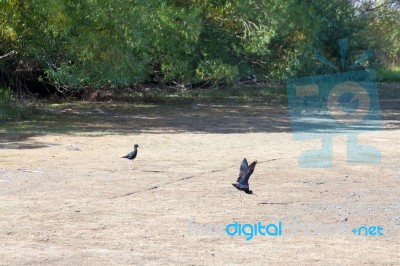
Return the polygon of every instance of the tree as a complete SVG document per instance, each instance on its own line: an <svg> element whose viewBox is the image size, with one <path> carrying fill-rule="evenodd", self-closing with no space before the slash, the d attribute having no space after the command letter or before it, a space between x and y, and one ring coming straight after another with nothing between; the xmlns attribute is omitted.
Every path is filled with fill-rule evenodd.
<svg viewBox="0 0 400 266"><path fill-rule="evenodd" d="M153 0L149 1L131 0L87 0L78 2L70 0L11 0L0 2L0 56L9 55L0 60L0 72L13 77L17 68L23 67L42 70L42 76L60 89L89 86L124 86L157 80L164 83L173 81L186 84L199 81L218 82L230 82L251 75L268 80L282 80L290 76L314 74L329 71L315 62L314 51L319 51L337 63L340 57L338 39L349 39L350 49L350 62L370 46L377 52L377 57L381 63L397 63L399 55L399 0L389 0L376 1L368 0L303 1L299 0L249 0L245 1L233 0Z"/></svg>

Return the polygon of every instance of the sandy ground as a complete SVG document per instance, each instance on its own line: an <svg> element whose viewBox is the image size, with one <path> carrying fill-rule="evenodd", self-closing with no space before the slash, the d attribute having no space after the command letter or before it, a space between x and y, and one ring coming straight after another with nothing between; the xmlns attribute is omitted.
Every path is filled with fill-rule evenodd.
<svg viewBox="0 0 400 266"><path fill-rule="evenodd" d="M400 166L399 162L400 130L398 113L387 110L382 130L360 135L360 142L377 147L383 153L380 164L348 164L346 160L346 138L342 136L333 139L333 167L325 169L307 169L298 167L298 156L302 151L320 146L320 140L294 141L289 126L288 111L282 107L269 108L261 105L241 106L198 105L179 108L171 107L154 110L136 107L120 112L100 106L91 114L69 108L58 110L65 118L61 125L43 121L32 121L32 130L14 134L2 130L0 150L0 265L129 265L236 265L241 264L264 265L400 265ZM243 224L261 222L265 224L282 222L282 236L255 236L247 242L244 236L229 236L222 231L212 231L218 224L227 225L236 221ZM242 158L260 161L249 183L255 195L242 194L231 185L236 179ZM363 226L382 226L384 236L356 235L350 230ZM128 161L120 158L132 149L135 143L140 144L139 153L130 170ZM296 223L303 226L298 230L289 229Z"/></svg>

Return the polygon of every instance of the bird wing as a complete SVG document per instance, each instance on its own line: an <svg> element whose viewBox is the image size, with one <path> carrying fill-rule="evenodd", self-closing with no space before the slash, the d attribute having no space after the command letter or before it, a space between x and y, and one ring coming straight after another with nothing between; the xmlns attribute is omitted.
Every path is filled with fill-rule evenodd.
<svg viewBox="0 0 400 266"><path fill-rule="evenodd" d="M134 152L133 151L127 154L128 155L121 157L124 158L131 158L133 156Z"/></svg>
<svg viewBox="0 0 400 266"><path fill-rule="evenodd" d="M248 181L250 177L253 173L256 165L257 163L257 161L254 161L254 162L250 164L250 165L247 169L245 175L244 173L243 178L239 179L241 180L237 182L241 183L240 184L248 187L249 185L248 186Z"/></svg>
<svg viewBox="0 0 400 266"><path fill-rule="evenodd" d="M257 163L257 161L253 161L255 162L251 163L248 169L248 173L251 175L254 171L255 167Z"/></svg>
<svg viewBox="0 0 400 266"><path fill-rule="evenodd" d="M240 182L241 179L244 178L245 175L247 171L248 167L248 163L246 159L247 158L244 158L240 166L240 171L239 176L237 180L237 182Z"/></svg>

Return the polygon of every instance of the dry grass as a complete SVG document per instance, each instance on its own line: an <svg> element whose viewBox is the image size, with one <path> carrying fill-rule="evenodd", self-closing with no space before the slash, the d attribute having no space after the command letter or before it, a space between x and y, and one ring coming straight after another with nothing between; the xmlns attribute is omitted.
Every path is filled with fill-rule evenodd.
<svg viewBox="0 0 400 266"><path fill-rule="evenodd" d="M236 265L240 264L267 265L361 265L365 264L400 265L400 194L399 137L400 129L396 120L384 120L384 130L361 135L361 142L378 147L382 153L382 162L377 165L347 165L345 137L339 137L334 139L334 167L329 169L304 169L298 167L297 158L301 151L319 146L319 141L293 142L289 127L286 109L256 106L226 107L196 105L180 109L145 110L138 108L122 113L112 122L112 114L93 116L85 130L72 132L32 134L17 131L19 138L4 131L0 154L0 265L52 265L61 264L108 265L112 264L159 265ZM283 221L284 231L287 224L297 223L347 226L352 228L364 225L382 225L385 235L381 237L354 236L351 232L343 236L336 236L333 229L330 235L307 236L303 233L278 237L255 237L250 242L241 237L195 235L187 230L192 221L198 224L227 224L236 221L247 223ZM256 195L242 195L230 184L235 181L242 158L264 162L258 165L250 181L251 188ZM128 161L120 158L132 149L134 142L140 145L138 157L134 160L134 170L129 172ZM75 127L79 121L68 121L65 126Z"/></svg>

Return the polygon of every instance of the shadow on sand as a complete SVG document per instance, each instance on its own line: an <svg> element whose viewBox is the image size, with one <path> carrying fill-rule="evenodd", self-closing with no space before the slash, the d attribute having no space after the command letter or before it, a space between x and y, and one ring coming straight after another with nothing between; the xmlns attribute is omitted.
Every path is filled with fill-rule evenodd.
<svg viewBox="0 0 400 266"><path fill-rule="evenodd" d="M36 143L24 144L23 142L34 136L50 134L66 134L83 133L93 137L108 134L120 134L124 135L144 133L151 134L171 134L185 132L218 134L247 133L268 133L291 132L289 112L286 104L253 101L241 104L214 103L175 105L136 105L124 103L119 104L109 103L88 103L72 104L68 106L56 107L47 106L40 115L35 116L32 120L20 122L11 122L1 125L0 132L0 149L29 149L47 147L47 143ZM381 130L393 130L400 129L400 88L395 87L390 90L391 94L383 93L380 102L383 126ZM380 90L390 91L385 86L381 86Z"/></svg>

